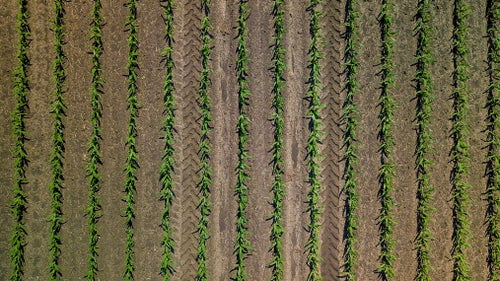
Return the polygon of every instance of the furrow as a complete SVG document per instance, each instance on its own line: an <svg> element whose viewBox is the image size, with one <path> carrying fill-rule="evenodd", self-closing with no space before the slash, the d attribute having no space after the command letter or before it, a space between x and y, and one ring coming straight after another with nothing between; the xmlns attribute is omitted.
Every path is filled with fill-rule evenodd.
<svg viewBox="0 0 500 281"><path fill-rule="evenodd" d="M17 2L19 10L17 16L17 37L18 41L17 48L17 63L14 69L14 84L13 93L15 104L12 114L11 133L15 139L13 147L14 161L14 173L12 187L13 197L10 202L11 208L11 213L14 220L14 226L12 229L10 243L10 259L11 269L10 280L22 280L24 274L26 235L25 220L26 206L27 200L24 188L27 182L26 172L28 161L28 157L25 146L27 139L25 116L28 110L28 106L29 82L28 78L29 64L29 50L30 30L28 20L29 17L27 1L21 0ZM8 270L3 269L4 273ZM0 271L2 267L0 264Z"/></svg>

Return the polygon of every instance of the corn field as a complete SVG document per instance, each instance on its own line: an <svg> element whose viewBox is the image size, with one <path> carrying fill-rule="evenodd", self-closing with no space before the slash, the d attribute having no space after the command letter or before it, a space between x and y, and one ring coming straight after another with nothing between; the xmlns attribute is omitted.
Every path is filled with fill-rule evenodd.
<svg viewBox="0 0 500 281"><path fill-rule="evenodd" d="M293 280L419 280L500 280L500 0L376 0L311 0L305 1L197 0L49 1L7 0L0 11L0 90L0 157L0 280L268 280L272 281Z"/></svg>

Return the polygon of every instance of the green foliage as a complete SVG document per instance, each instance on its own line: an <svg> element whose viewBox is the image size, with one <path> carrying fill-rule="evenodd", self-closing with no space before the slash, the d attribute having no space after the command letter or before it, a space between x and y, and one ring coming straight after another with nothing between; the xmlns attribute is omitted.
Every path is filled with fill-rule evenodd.
<svg viewBox="0 0 500 281"><path fill-rule="evenodd" d="M320 228L321 205L319 195L321 188L321 172L319 146L322 136L324 133L321 128L322 124L321 119L321 110L323 107L319 95L321 90L320 65L322 55L319 49L321 41L319 18L323 15L318 10L318 6L323 2L320 0L312 0L308 2L308 10L311 16L309 28L310 29L311 41L309 49L309 65L310 71L308 81L308 89L306 94L306 98L309 102L307 114L309 121L309 129L310 131L306 147L310 189L308 195L308 210L310 217L310 221L308 226L309 236L306 246L307 256L307 265L309 266L308 281L321 280L321 275L319 267L321 261L319 236Z"/></svg>
<svg viewBox="0 0 500 281"><path fill-rule="evenodd" d="M488 204L486 216L487 220L488 252L489 281L500 281L500 179L500 152L499 154L500 140L498 130L500 126L500 95L500 36L500 1L496 0L489 0L487 3L487 12L488 54L487 56L489 83L486 108L487 108L487 126L486 130L487 136L487 159L486 166L487 186L486 192Z"/></svg>
<svg viewBox="0 0 500 281"><path fill-rule="evenodd" d="M18 64L14 70L14 86L13 91L16 103L15 107L12 113L12 134L15 138L14 147L14 160L13 191L14 196L11 202L11 209L12 215L15 221L11 238L10 261L12 269L9 281L19 281L23 279L24 256L24 247L26 244L26 233L24 219L24 215L26 211L26 196L23 187L27 180L26 175L26 169L28 164L27 155L25 148L25 143L27 140L27 136L24 119L28 109L28 104L27 95L29 91L28 68L30 63L28 54L30 31L28 21L29 15L28 13L27 0L18 0L19 11L17 17L17 29L18 35L17 56Z"/></svg>
<svg viewBox="0 0 500 281"><path fill-rule="evenodd" d="M470 271L464 251L468 246L468 239L470 231L469 227L470 223L469 219L469 215L466 209L469 200L468 191L470 187L466 180L470 158L468 151L469 146L468 141L468 125L467 121L468 105L468 97L469 91L467 85L467 81L469 80L467 56L468 55L467 40L469 29L466 22L470 15L469 6L462 0L455 0L453 21L454 25L453 32L453 59L454 65L453 78L454 90L452 95L454 102L453 106L454 110L453 115L451 119L453 123L451 131L451 135L453 139L453 144L451 152L451 159L453 166L451 174L453 210L453 221L454 229L452 237L453 243L451 254L453 262L453 280L471 280Z"/></svg>
<svg viewBox="0 0 500 281"><path fill-rule="evenodd" d="M381 207L378 220L379 228L379 244L381 248L381 252L379 257L380 263L377 269L380 279L386 281L394 279L394 268L393 263L395 259L393 231L394 221L393 209L394 201L392 194L394 191L393 183L395 174L394 164L392 158L392 151L394 146L393 131L392 126L394 122L393 118L395 103L391 91L394 86L394 76L393 47L395 42L393 28L393 19L392 17L395 13L395 3L389 0L382 0L381 11L379 17L382 47L381 52L381 87L379 119L380 123L378 136L380 143L380 154L381 166L378 176L380 186L378 196L381 202Z"/></svg>
<svg viewBox="0 0 500 281"><path fill-rule="evenodd" d="M162 52L162 57L165 64L165 75L163 89L163 96L164 118L162 122L162 131L164 135L165 144L162 155L160 173L160 182L161 186L160 195L160 199L164 201L164 208L161 223L163 234L162 247L163 245L163 254L160 272L164 281L170 280L174 271L174 266L173 257L175 244L172 237L173 231L170 222L170 213L173 199L175 195L173 177L175 161L174 156L174 136L175 104L173 74L174 67L173 57L173 42L174 16L173 12L174 0L161 0L162 7L165 26L165 35L166 45Z"/></svg>
<svg viewBox="0 0 500 281"><path fill-rule="evenodd" d="M124 278L126 281L133 280L133 274L135 269L134 250L134 233L133 222L135 218L135 201L136 185L137 181L136 172L138 168L137 142L136 138L138 133L137 126L138 102L137 91L138 93L137 81L138 77L137 73L138 67L138 49L139 45L137 31L137 0L129 0L126 6L129 10L126 23L129 32L128 41L129 50L126 67L128 71L127 77L128 93L127 101L128 109L130 113L128 121L127 137L126 141L127 155L125 166L125 184L124 186L126 207L124 211L126 230L125 263Z"/></svg>
<svg viewBox="0 0 500 281"><path fill-rule="evenodd" d="M275 0L273 9L274 25L274 42L272 59L273 65L274 79L272 92L273 94L273 100L272 105L275 110L272 117L274 128L274 140L272 146L273 155L271 160L273 167L274 180L272 186L272 190L274 194L273 201L273 210L271 215L272 227L270 238L272 244L270 250L273 256L269 266L272 270L272 274L271 281L279 281L283 280L284 267L283 250L283 236L284 232L283 217L283 204L285 193L285 185L282 178L284 173L283 166L284 165L282 153L284 144L283 141L284 119L283 115L284 107L284 102L282 92L285 85L284 72L286 68L285 57L286 51L282 44L283 37L286 31L284 25L284 17L285 11L283 7L285 4L285 0Z"/></svg>
<svg viewBox="0 0 500 281"><path fill-rule="evenodd" d="M63 51L64 39L64 16L65 12L63 0L54 0L54 10L55 18L53 21L53 30L55 37L55 45L54 45L56 57L53 61L53 77L55 84L55 90L53 93L54 99L51 104L51 112L53 119L52 147L53 149L50 155L51 175L51 181L49 187L52 199L51 205L52 213L50 217L50 225L49 254L50 258L49 265L49 280L61 280L61 271L59 267L59 260L61 252L61 241L60 232L62 224L62 191L64 182L63 175L63 155L65 150L64 143L64 129L63 118L66 108L64 104L64 98L65 76L64 64L66 60L66 56Z"/></svg>
<svg viewBox="0 0 500 281"><path fill-rule="evenodd" d="M430 280L430 263L429 258L431 234L429 226L430 214L434 209L430 204L432 197L433 188L430 182L430 176L429 172L432 164L428 156L430 152L433 139L431 135L430 127L432 108L431 104L433 99L432 90L432 80L430 70L433 61L432 56L432 47L430 43L432 30L431 23L431 9L429 0L419 0L417 5L416 24L417 47L416 56L416 73L415 77L416 87L416 99L417 105L416 112L417 134L416 154L417 192L417 235L415 241L417 253L417 269L415 280L422 281L426 281Z"/></svg>
<svg viewBox="0 0 500 281"><path fill-rule="evenodd" d="M248 203L248 187L247 182L249 179L248 170L249 168L247 160L249 156L247 145L249 132L249 118L246 112L246 108L249 103L250 92L248 88L248 76L247 72L248 68L247 63L249 59L246 44L247 31L246 20L249 14L248 0L239 0L239 11L237 31L238 32L237 39L237 61L236 66L238 86L238 102L239 115L237 123L238 141L238 160L236 169L237 177L237 182L235 188L235 193L237 197L238 206L237 209L236 236L234 252L236 255L236 265L234 269L235 273L234 280L240 281L249 278L245 268L245 261L249 254L249 252L252 248L249 240L247 237L249 233L248 228L248 220L246 210Z"/></svg>
<svg viewBox="0 0 500 281"><path fill-rule="evenodd" d="M89 160L87 164L86 170L89 183L89 201L87 209L89 232L88 267L86 280L91 281L95 281L98 270L97 258L98 254L97 248L98 236L97 222L100 216L101 205L100 207L98 192L100 188L100 180L102 176L99 172L102 157L100 149L101 131L101 124L102 109L101 98L103 91L102 67L101 66L100 57L103 51L102 40L102 19L101 12L102 8L100 0L94 0L93 17L91 24L90 38L92 41L91 52L92 50L92 70L91 68L92 79L90 91L91 103L91 116L92 132L88 146Z"/></svg>
<svg viewBox="0 0 500 281"><path fill-rule="evenodd" d="M210 188L212 181L212 170L210 166L210 159L209 155L211 150L209 134L211 130L210 124L212 119L211 112L210 98L208 92L211 82L210 76L211 70L209 65L211 50L212 50L211 43L212 39L209 33L212 27L209 16L210 12L210 0L201 0L201 8L203 15L201 26L201 30L202 46L201 50L202 62L202 68L198 92L200 100L201 114L201 126L200 147L199 151L200 159L201 173L200 180L198 184L200 195L199 207L200 211L200 218L197 226L197 230L199 234L199 241L197 253L198 270L197 271L196 280L208 280L207 260L208 256L206 243L210 236L208 227L209 219L209 215L211 211Z"/></svg>
<svg viewBox="0 0 500 281"><path fill-rule="evenodd" d="M360 63L358 57L360 47L358 31L359 27L359 3L355 0L347 0L346 9L345 25L346 29L345 38L345 61L344 61L346 80L345 84L346 94L345 100L342 107L343 111L342 120L346 127L345 128L343 139L344 152L343 159L345 162L345 166L343 174L344 182L343 191L345 194L345 204L344 209L345 217L344 237L345 241L344 258L344 276L347 281L352 281L356 280L355 267L358 253L355 247L356 239L357 223L358 219L356 213L358 205L359 197L357 190L357 174L356 167L358 163L358 140L356 132L359 123L357 118L358 112L358 107L354 99L358 91L359 83L357 76Z"/></svg>

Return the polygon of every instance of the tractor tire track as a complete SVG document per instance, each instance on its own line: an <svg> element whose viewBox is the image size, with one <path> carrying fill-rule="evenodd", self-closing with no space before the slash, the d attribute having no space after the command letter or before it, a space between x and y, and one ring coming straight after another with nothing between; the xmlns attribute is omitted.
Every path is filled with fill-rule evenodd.
<svg viewBox="0 0 500 281"><path fill-rule="evenodd" d="M199 164L198 150L200 130L199 117L199 107L197 103L197 96L198 82L201 69L200 54L201 41L199 28L201 21L200 7L198 1L185 0L177 2L176 7L183 7L182 10L175 10L180 21L174 28L175 44L176 74L176 89L178 94L177 115L179 140L175 144L180 158L177 162L177 171L180 175L179 182L176 183L176 196L173 201L172 214L176 228L174 234L176 249L174 256L175 269L174 280L194 280L197 270L196 256L198 241L196 231L196 225L198 220L197 211L198 194L197 187Z"/></svg>
<svg viewBox="0 0 500 281"><path fill-rule="evenodd" d="M341 92L342 54L343 46L341 37L343 28L342 21L342 0L330 0L323 3L323 15L321 23L323 32L323 39L325 43L322 47L322 52L324 56L322 68L323 93L322 98L324 104L323 117L325 135L322 148L323 162L323 189L322 194L323 210L321 242L321 251L322 259L321 269L322 277L326 280L338 280L341 264L342 228L342 214L339 200L341 184L341 153L342 131L339 124L342 97Z"/></svg>

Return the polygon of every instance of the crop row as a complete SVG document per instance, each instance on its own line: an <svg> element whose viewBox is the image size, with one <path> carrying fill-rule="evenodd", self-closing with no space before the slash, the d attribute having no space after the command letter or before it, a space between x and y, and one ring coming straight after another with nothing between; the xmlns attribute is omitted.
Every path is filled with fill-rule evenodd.
<svg viewBox="0 0 500 281"><path fill-rule="evenodd" d="M62 224L62 190L64 185L63 170L63 155L65 150L64 143L64 128L63 119L66 108L64 104L65 82L65 73L64 64L66 60L66 56L63 50L65 31L64 16L65 14L64 1L60 0L54 2L54 8L55 18L53 22L53 27L55 39L54 47L56 56L53 62L53 77L55 84L55 89L53 93L53 100L51 104L52 110L53 125L52 140L52 151L50 155L51 179L49 189L51 193L52 200L51 204L52 212L50 218L50 232L49 251L50 259L49 268L50 280L61 280L61 271L59 265L61 250L61 241L60 232Z"/></svg>
<svg viewBox="0 0 500 281"><path fill-rule="evenodd" d="M239 114L237 123L238 143L238 158L236 170L237 180L235 191L238 207L237 206L236 238L234 244L234 252L236 255L236 264L234 269L235 273L234 279L238 281L247 279L248 275L245 268L245 259L249 256L249 252L252 248L248 236L248 220L246 210L248 203L248 182L249 178L248 171L249 166L248 161L249 155L248 151L249 129L249 125L250 121L247 112L247 107L249 103L250 92L248 86L248 52L246 44L247 35L247 27L246 23L249 13L248 0L240 0L239 3L237 26L237 54L236 71L238 87L238 110Z"/></svg>
<svg viewBox="0 0 500 281"><path fill-rule="evenodd" d="M101 10L102 8L100 0L94 0L93 17L91 24L91 35L92 67L91 71L92 79L90 90L91 106L91 116L92 132L88 146L89 161L86 170L89 183L89 201L87 209L89 232L88 267L88 271L86 277L88 281L95 281L98 270L97 255L98 257L98 232L97 225L101 208L98 193L100 186L101 175L99 171L99 167L102 160L101 147L100 143L101 137L101 120L102 112L101 97L103 93L103 87L102 68L100 58L103 52L102 39L102 21Z"/></svg>
<svg viewBox="0 0 500 281"><path fill-rule="evenodd" d="M500 154L499 150L500 146L500 136L498 130L500 127L500 1L494 0L487 0L487 17L488 51L487 59L489 83L486 106L488 114L486 119L487 123L486 134L487 132L487 160L486 165L487 187L486 191L488 206L486 215L487 221L488 249L488 256L489 280L500 280Z"/></svg>
<svg viewBox="0 0 500 281"><path fill-rule="evenodd" d="M433 30L431 24L431 8L429 0L420 0L417 5L416 24L417 47L416 56L416 72L415 76L416 90L416 98L417 106L416 111L417 141L415 153L416 157L417 187L417 235L415 241L415 245L417 253L417 265L416 280L426 281L431 280L430 273L430 262L429 258L430 248L431 232L429 226L429 222L431 218L431 213L434 209L431 205L433 187L430 182L430 172L432 164L429 157L433 140L430 129L433 96L432 91L432 79L430 71L433 60L432 55L432 46L430 42Z"/></svg>
<svg viewBox="0 0 500 281"><path fill-rule="evenodd" d="M359 195L357 189L357 185L358 145L357 130L359 122L357 117L358 111L358 106L355 102L355 97L358 93L359 86L358 75L358 68L360 64L358 56L360 50L359 33L358 35L359 25L358 21L360 16L359 7L359 3L355 0L348 0L346 5L345 38L345 53L344 57L345 73L346 77L345 86L346 96L342 107L343 111L342 120L345 125L344 138L343 140L344 152L343 158L345 163L343 176L344 180L343 191L345 195L345 203L344 207L345 219L344 234L345 232L344 263L344 275L347 281L352 281L356 280L355 267L358 253L355 247L356 239L357 222L358 220L356 212L358 207Z"/></svg>
<svg viewBox="0 0 500 281"><path fill-rule="evenodd" d="M395 274L393 264L395 259L394 248L393 228L394 224L393 210L394 200L392 196L394 189L393 185L395 173L395 166L392 159L392 151L394 146L393 131L395 101L392 95L392 91L395 83L394 78L393 46L395 42L393 28L393 21L392 17L395 12L395 3L389 0L383 0L379 17L381 38L381 92L380 96L379 129L378 135L380 143L379 149L381 154L381 167L378 175L380 187L378 194L381 204L381 208L378 221L379 225L379 243L381 250L379 258L380 264L377 270L382 281L392 280Z"/></svg>
<svg viewBox="0 0 500 281"><path fill-rule="evenodd" d="M23 187L26 182L26 170L28 162L25 147L25 143L27 139L24 119L28 109L27 96L29 91L28 68L30 63L28 53L30 30L28 23L28 17L27 0L18 0L19 11L17 18L17 31L19 34L19 39L17 47L17 65L14 71L14 93L16 104L12 116L12 133L15 139L14 148L14 163L13 192L14 196L11 202L12 214L15 221L12 234L10 256L12 271L9 280L16 281L22 280L23 275L24 255L24 249L26 242L26 232L25 228L24 217L26 210L26 195Z"/></svg>
<svg viewBox="0 0 500 281"><path fill-rule="evenodd" d="M322 130L321 111L323 105L320 100L321 84L320 72L322 55L320 49L321 39L319 19L322 13L318 10L322 0L312 0L308 2L308 10L311 15L309 27L311 39L309 50L309 67L310 71L308 81L308 87L306 95L308 102L308 109L306 114L309 119L309 134L306 147L307 154L308 180L310 187L308 194L307 201L310 220L308 227L309 237L306 244L307 258L307 264L309 267L308 281L317 280L321 280L320 265L320 224L321 208L320 204L321 178L321 173L319 145L324 133Z"/></svg>
<svg viewBox="0 0 500 281"><path fill-rule="evenodd" d="M200 197L198 207L200 210L200 215L197 230L199 237L197 256L198 267L196 279L202 281L209 280L208 276L207 261L208 257L207 246L207 240L211 237L208 229L209 217L211 210L210 190L212 181L212 170L210 164L210 154L211 148L210 141L211 121L212 123L210 98L208 92L211 85L210 75L211 71L209 64L211 51L211 38L210 31L212 27L210 21L210 0L201 0L201 7L203 15L201 25L201 34L202 42L201 53L202 69L200 77L200 83L198 91L201 110L201 129L199 153L200 161L200 177L198 185Z"/></svg>
<svg viewBox="0 0 500 281"><path fill-rule="evenodd" d="M453 77L453 84L454 88L452 96L454 101L453 106L454 111L451 119L453 124L451 131L451 135L453 139L453 144L451 152L451 160L453 164L451 175L453 206L453 221L454 229L452 238L453 240L453 246L451 252L453 263L453 280L471 280L470 271L465 253L466 246L468 248L469 224L469 215L467 211L467 204L469 200L468 191L471 188L466 179L468 172L469 162L468 125L467 121L468 111L468 98L469 92L467 84L469 79L468 71L469 67L467 59L468 52L467 41L469 30L467 23L470 13L469 6L462 0L456 0L454 5L453 52L453 60L454 64Z"/></svg>

